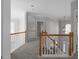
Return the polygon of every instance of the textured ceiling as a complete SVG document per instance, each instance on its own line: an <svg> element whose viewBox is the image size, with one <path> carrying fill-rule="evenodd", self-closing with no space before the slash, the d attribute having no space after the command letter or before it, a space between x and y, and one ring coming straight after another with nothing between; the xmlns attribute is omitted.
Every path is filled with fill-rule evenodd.
<svg viewBox="0 0 79 59"><path fill-rule="evenodd" d="M66 16L68 16L69 17L71 13L71 2L74 0L11 0L11 5L12 11L15 10L20 10L25 12L29 11L27 12L33 12L42 14L47 16L59 18L58 17L60 18Z"/></svg>

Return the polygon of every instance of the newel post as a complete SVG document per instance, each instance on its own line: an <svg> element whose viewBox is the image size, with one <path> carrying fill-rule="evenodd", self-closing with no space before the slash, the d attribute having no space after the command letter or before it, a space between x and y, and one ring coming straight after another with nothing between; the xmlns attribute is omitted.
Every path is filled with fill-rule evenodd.
<svg viewBox="0 0 79 59"><path fill-rule="evenodd" d="M41 56L41 48L42 50L41 46L42 42L41 38L43 37L41 37L43 32L44 31L40 32L40 36L39 45L39 56Z"/></svg>
<svg viewBox="0 0 79 59"><path fill-rule="evenodd" d="M68 42L69 40L68 44L69 42L68 47L68 55L71 56L72 56L73 50L73 32L71 32L70 31L69 36Z"/></svg>

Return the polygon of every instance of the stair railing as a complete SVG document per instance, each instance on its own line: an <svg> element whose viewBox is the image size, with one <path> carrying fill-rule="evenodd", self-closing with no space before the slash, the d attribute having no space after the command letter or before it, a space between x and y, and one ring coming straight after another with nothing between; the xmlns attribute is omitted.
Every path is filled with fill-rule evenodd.
<svg viewBox="0 0 79 59"><path fill-rule="evenodd" d="M68 37L67 42L68 43L67 46L68 44L67 53L70 57L71 56L73 55L73 32L71 32L68 34L49 34L46 32L40 32L40 36L39 47L39 56L42 56L44 52L44 39L45 41L46 37L53 36L59 36L57 37L63 36L64 38L64 36ZM54 41L55 41L55 40L54 39Z"/></svg>

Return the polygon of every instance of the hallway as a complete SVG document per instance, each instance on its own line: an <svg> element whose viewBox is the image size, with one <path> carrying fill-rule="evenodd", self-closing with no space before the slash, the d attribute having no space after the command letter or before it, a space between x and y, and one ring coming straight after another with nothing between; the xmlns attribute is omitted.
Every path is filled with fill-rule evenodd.
<svg viewBox="0 0 79 59"><path fill-rule="evenodd" d="M55 57L38 57L37 51L38 53L37 49L38 45L38 41L33 41L31 42L26 44L22 46L11 54L11 59L77 59L77 55L73 57L65 58L67 57L64 58L63 56L62 58L60 57L61 58L57 57L59 58Z"/></svg>

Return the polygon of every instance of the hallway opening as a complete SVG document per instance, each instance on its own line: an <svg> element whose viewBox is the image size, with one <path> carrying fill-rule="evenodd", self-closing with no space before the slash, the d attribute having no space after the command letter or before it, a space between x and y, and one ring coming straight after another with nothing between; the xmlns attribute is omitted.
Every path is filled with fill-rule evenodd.
<svg viewBox="0 0 79 59"><path fill-rule="evenodd" d="M11 13L10 30L10 34L11 40L10 38L11 46L10 52L11 56L11 59L58 59L60 56L60 59L69 59L67 58L71 59L75 58L77 59L77 54L78 50L77 49L78 44L77 40L78 42L77 29L77 22L78 20L77 15L78 17L77 13L78 11L77 4L77 0L11 0Z"/></svg>

